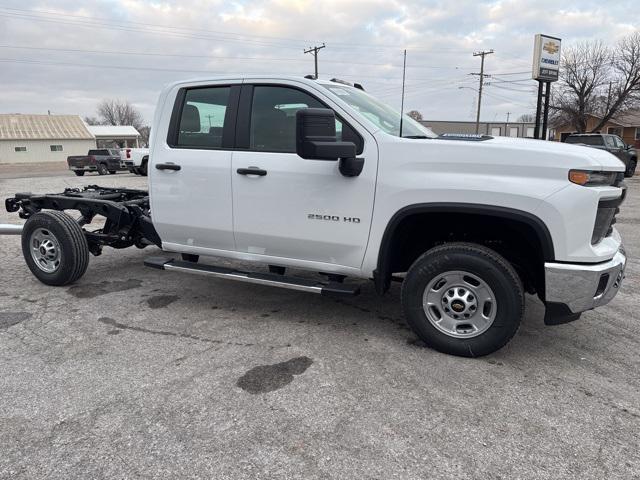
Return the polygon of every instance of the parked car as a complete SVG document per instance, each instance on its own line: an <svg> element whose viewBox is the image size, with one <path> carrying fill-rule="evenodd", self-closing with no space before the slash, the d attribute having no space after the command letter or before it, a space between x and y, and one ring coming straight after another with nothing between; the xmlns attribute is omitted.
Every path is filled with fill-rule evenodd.
<svg viewBox="0 0 640 480"><path fill-rule="evenodd" d="M121 158L129 172L134 173L138 175L147 176L148 170L149 148L124 148L120 150Z"/></svg>
<svg viewBox="0 0 640 480"><path fill-rule="evenodd" d="M145 264L153 268L326 295L358 295L360 283L371 279L378 294L386 293L392 281L402 282L400 299L408 324L427 345L447 353L470 357L490 354L503 346L515 335L525 311L524 293L537 293L546 307L545 324L557 324L575 320L585 311L607 304L619 292L627 259L614 221L626 193L621 162L605 151L549 142L482 135L446 135L441 137L356 87L337 82L293 77L228 77L170 84L160 95L152 129L149 178L150 191L92 186L83 190L71 189L56 195L18 194L6 200L6 209L27 219L22 232L23 257L32 273L46 285L65 285L78 280L87 269L89 254L99 255L105 245L116 248L156 246L166 251L168 256L147 258ZM200 256L219 256L267 266L269 271L248 271L200 262ZM288 267L322 273L315 278L285 275ZM108 218L100 229L83 229L96 215ZM81 212L77 220L63 212L69 208Z"/></svg>
<svg viewBox="0 0 640 480"><path fill-rule="evenodd" d="M621 160L625 166L625 177L633 177L637 166L637 151L633 146L625 144L619 136L610 134L602 134L594 133L592 134L572 134L566 137L565 143L574 144L580 144L610 152Z"/></svg>
<svg viewBox="0 0 640 480"><path fill-rule="evenodd" d="M88 151L87 156L69 156L67 159L68 167L78 176L82 176L87 172L96 172L100 175L110 174L114 174L118 171L127 169L121 159L120 153L118 149L94 149Z"/></svg>

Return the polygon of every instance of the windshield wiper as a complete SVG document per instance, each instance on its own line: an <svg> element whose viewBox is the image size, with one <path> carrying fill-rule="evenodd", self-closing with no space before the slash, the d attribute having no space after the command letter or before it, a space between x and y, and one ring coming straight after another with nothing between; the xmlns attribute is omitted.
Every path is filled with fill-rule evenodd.
<svg viewBox="0 0 640 480"><path fill-rule="evenodd" d="M406 135L408 136L404 136L401 138L418 139L428 139L432 138L425 135Z"/></svg>

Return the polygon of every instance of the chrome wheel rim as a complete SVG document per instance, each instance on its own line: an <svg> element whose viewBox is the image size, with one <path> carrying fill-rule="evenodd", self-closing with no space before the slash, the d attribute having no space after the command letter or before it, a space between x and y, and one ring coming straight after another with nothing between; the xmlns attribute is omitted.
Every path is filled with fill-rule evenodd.
<svg viewBox="0 0 640 480"><path fill-rule="evenodd" d="M426 287L423 296L423 307L425 314L432 325L444 334L456 338L472 338L482 334L493 324L497 311L497 304L495 296L492 290L486 282L476 275L463 271L448 271L434 277Z"/></svg>
<svg viewBox="0 0 640 480"><path fill-rule="evenodd" d="M29 243L31 255L33 260L39 269L47 273L53 273L59 268L61 256L59 243L56 238L49 230L42 228L38 228L32 232Z"/></svg>

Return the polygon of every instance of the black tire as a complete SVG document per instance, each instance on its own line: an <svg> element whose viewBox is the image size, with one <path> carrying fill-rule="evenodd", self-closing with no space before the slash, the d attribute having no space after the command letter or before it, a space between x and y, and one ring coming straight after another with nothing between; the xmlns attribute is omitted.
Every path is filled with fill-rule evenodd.
<svg viewBox="0 0 640 480"><path fill-rule="evenodd" d="M109 170L109 174L113 175L116 174L116 170Z"/></svg>
<svg viewBox="0 0 640 480"><path fill-rule="evenodd" d="M24 225L22 236L22 250L27 265L35 277L46 285L59 286L70 284L80 278L86 271L89 261L89 248L82 229L74 219L65 213L57 211L41 211L31 216ZM38 230L47 232L49 238L53 237L57 241L59 249L59 263L55 271L47 272L37 264L32 254L32 237Z"/></svg>
<svg viewBox="0 0 640 480"><path fill-rule="evenodd" d="M415 261L408 271L402 287L402 299L403 309L408 323L421 340L428 346L444 353L467 357L475 357L489 354L502 348L516 333L524 313L524 295L522 283L514 268L501 255L490 249L473 243L451 243L436 247L426 252ZM461 338L454 333L450 334L445 333L435 326L427 316L423 307L423 296L427 287L433 281L438 282L437 276L454 271L467 272L480 279L490 288L495 297L495 310L493 322L486 330L471 338ZM449 291L449 287L442 289Z"/></svg>
<svg viewBox="0 0 640 480"><path fill-rule="evenodd" d="M76 176L84 176L85 172L86 171L79 171L75 170L74 172Z"/></svg>
<svg viewBox="0 0 640 480"><path fill-rule="evenodd" d="M101 163L99 165L98 163L97 170L99 175L105 175L108 173L108 169L106 165L107 164Z"/></svg>
<svg viewBox="0 0 640 480"><path fill-rule="evenodd" d="M139 171L140 175L145 176L149 175L148 174L148 160L147 158L143 158L141 166L139 169Z"/></svg>
<svg viewBox="0 0 640 480"><path fill-rule="evenodd" d="M625 177L629 178L634 176L637 165L637 160L633 159L631 159L628 164L627 169L625 172Z"/></svg>

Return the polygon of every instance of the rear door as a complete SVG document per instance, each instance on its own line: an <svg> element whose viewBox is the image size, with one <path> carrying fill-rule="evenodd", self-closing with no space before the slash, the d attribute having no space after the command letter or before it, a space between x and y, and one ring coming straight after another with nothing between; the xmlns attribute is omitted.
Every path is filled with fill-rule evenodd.
<svg viewBox="0 0 640 480"><path fill-rule="evenodd" d="M297 155L295 145L296 111L306 107L323 108L331 107L328 100L297 87L294 83L281 82L268 84L245 84L243 88L238 120L237 148L233 155L232 172L235 241L238 252L269 257L277 265L279 259L286 265L286 259L291 259L360 268L367 243L373 206L377 168L377 147L373 138L365 129L344 117L338 118L337 129L343 140L353 140L358 146L358 156L365 158L364 170L358 177L345 177L340 174L337 161L305 160ZM262 170L261 175L245 173L252 168Z"/></svg>
<svg viewBox="0 0 640 480"><path fill-rule="evenodd" d="M168 94L168 102L173 101L173 108L165 109L160 125L169 125L168 131L158 133L163 137L154 142L151 168L149 169L153 223L163 242L163 248L176 251L206 254L209 249L234 250L232 214L231 173L231 157L235 134L235 119L240 86L233 83L223 82L213 83L178 89Z"/></svg>

